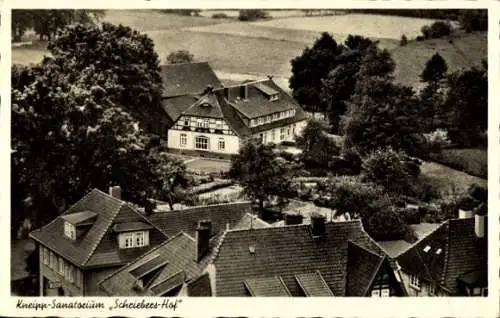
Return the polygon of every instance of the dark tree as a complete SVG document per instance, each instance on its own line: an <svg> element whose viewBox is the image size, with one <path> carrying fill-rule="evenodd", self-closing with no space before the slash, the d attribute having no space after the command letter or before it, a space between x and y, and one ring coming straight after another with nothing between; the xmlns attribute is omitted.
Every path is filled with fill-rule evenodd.
<svg viewBox="0 0 500 318"><path fill-rule="evenodd" d="M425 67L423 71L420 76L422 82L426 82L430 83L431 82L436 83L443 79L446 75L448 68L446 61L443 59L439 53L435 53L426 63Z"/></svg>
<svg viewBox="0 0 500 318"><path fill-rule="evenodd" d="M273 196L285 198L289 195L292 190L291 177L291 172L288 161L283 162L274 150L275 145L265 145L250 139L240 150L238 154L232 157L231 162L231 167L229 174L232 179L236 180L242 185L244 193L259 204L261 211L263 210L265 203L270 203Z"/></svg>
<svg viewBox="0 0 500 318"><path fill-rule="evenodd" d="M111 101L121 105L136 119L147 118L160 113L160 105L162 90L162 80L160 72L158 55L155 51L153 42L148 36L125 26L103 23L101 27L90 25L86 26L80 25L72 26L63 30L55 41L51 42L48 48L54 59L54 63L62 66L62 71L68 75L71 81L80 82L86 81L105 88L107 95Z"/></svg>
<svg viewBox="0 0 500 318"><path fill-rule="evenodd" d="M391 147L396 150L403 150L412 155L422 155L424 140L420 130L417 104L417 100L411 88L392 83L389 79L377 77L367 77L358 82L355 93L352 97L346 114L342 119L342 128L344 135L344 142L346 148L355 147L364 155L379 148Z"/></svg>
<svg viewBox="0 0 500 318"><path fill-rule="evenodd" d="M301 157L300 155L301 160L305 165L307 167L328 169L329 165L333 156L339 155L340 149L337 147L332 139L326 136L326 133L320 123L311 119L304 129L298 143L302 150Z"/></svg>
<svg viewBox="0 0 500 318"><path fill-rule="evenodd" d="M483 10L464 10L459 16L459 21L461 28L467 32L478 31L488 31L488 14L487 10L481 9Z"/></svg>
<svg viewBox="0 0 500 318"><path fill-rule="evenodd" d="M400 42L400 46L406 46L408 43L408 39L404 33L401 37Z"/></svg>
<svg viewBox="0 0 500 318"><path fill-rule="evenodd" d="M296 57L291 61L292 69L292 75L290 79L290 87L293 93L293 97L308 111L315 112L324 112L326 107L321 98L322 83L322 79L337 65L336 58L345 48L338 44L329 34L325 32L315 42L312 48L306 47L301 56Z"/></svg>
<svg viewBox="0 0 500 318"><path fill-rule="evenodd" d="M194 55L189 52L190 51L184 50L178 50L180 51L171 52L166 58L167 63L170 64L189 63L193 63L194 59Z"/></svg>

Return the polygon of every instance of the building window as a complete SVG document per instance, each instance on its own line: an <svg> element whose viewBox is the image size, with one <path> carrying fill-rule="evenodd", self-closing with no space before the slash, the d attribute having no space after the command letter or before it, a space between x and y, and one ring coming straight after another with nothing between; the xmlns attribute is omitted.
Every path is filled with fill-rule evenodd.
<svg viewBox="0 0 500 318"><path fill-rule="evenodd" d="M275 113L273 115L273 120L277 120L278 119L278 115L279 114Z"/></svg>
<svg viewBox="0 0 500 318"><path fill-rule="evenodd" d="M277 114L277 119L280 119L281 113L277 113L276 116Z"/></svg>
<svg viewBox="0 0 500 318"><path fill-rule="evenodd" d="M430 296L434 296L435 294L435 286L432 282L429 286L429 292L428 292Z"/></svg>
<svg viewBox="0 0 500 318"><path fill-rule="evenodd" d="M65 236L73 240L77 239L76 238L76 231L75 226L68 222L65 222L64 225L64 232Z"/></svg>
<svg viewBox="0 0 500 318"><path fill-rule="evenodd" d="M385 288L381 290L381 297L388 297L390 296L390 292L389 289Z"/></svg>
<svg viewBox="0 0 500 318"><path fill-rule="evenodd" d="M483 288L482 291L482 296L483 296L487 297L488 295L488 288L486 287L487 288Z"/></svg>
<svg viewBox="0 0 500 318"><path fill-rule="evenodd" d="M266 117L266 121L267 123L271 122L272 118L272 117L273 116L269 115Z"/></svg>
<svg viewBox="0 0 500 318"><path fill-rule="evenodd" d="M49 251L46 247L42 247L43 255L43 263L46 265L50 264L49 263Z"/></svg>
<svg viewBox="0 0 500 318"><path fill-rule="evenodd" d="M264 122L264 117L259 117L258 122L259 120L259 124L263 124Z"/></svg>
<svg viewBox="0 0 500 318"><path fill-rule="evenodd" d="M295 134L295 132L296 124L293 124L292 127L292 134L296 135Z"/></svg>
<svg viewBox="0 0 500 318"><path fill-rule="evenodd" d="M263 143L266 143L267 141L267 132L263 132Z"/></svg>
<svg viewBox="0 0 500 318"><path fill-rule="evenodd" d="M481 294L481 289L480 287L477 287L473 288L472 292L472 296L480 296Z"/></svg>
<svg viewBox="0 0 500 318"><path fill-rule="evenodd" d="M416 289L420 290L421 286L421 284L419 280L418 276L414 275L411 275L410 278L410 286Z"/></svg>
<svg viewBox="0 0 500 318"><path fill-rule="evenodd" d="M252 127L256 125L256 123L255 119L251 119L250 123L251 122L250 126L251 124Z"/></svg>
<svg viewBox="0 0 500 318"><path fill-rule="evenodd" d="M287 128L287 136L290 136L291 134L291 130L289 125Z"/></svg>
<svg viewBox="0 0 500 318"><path fill-rule="evenodd" d="M216 123L216 128L218 129L222 129L222 121L221 120L217 120Z"/></svg>
<svg viewBox="0 0 500 318"><path fill-rule="evenodd" d="M195 148L198 149L207 150L208 148L208 138L203 136L197 136L195 140Z"/></svg>
<svg viewBox="0 0 500 318"><path fill-rule="evenodd" d="M205 128L209 128L210 126L210 121L209 119L205 119L203 123L203 127Z"/></svg>
<svg viewBox="0 0 500 318"><path fill-rule="evenodd" d="M132 232L124 233L120 234L119 240L119 244L120 248L130 248L141 247L149 245L149 236L147 231L140 231L136 232Z"/></svg>
<svg viewBox="0 0 500 318"><path fill-rule="evenodd" d="M199 128L203 128L203 120L201 119L197 119L197 127Z"/></svg>
<svg viewBox="0 0 500 318"><path fill-rule="evenodd" d="M274 128L271 132L271 138L274 142L275 138L275 132Z"/></svg>
<svg viewBox="0 0 500 318"><path fill-rule="evenodd" d="M182 146L186 146L187 144L187 135L185 134L180 134L180 145Z"/></svg>
<svg viewBox="0 0 500 318"><path fill-rule="evenodd" d="M285 136L285 128L280 128L280 141L284 140Z"/></svg>
<svg viewBox="0 0 500 318"><path fill-rule="evenodd" d="M271 100L269 101L277 101L279 99L278 94L271 94L269 99Z"/></svg>
<svg viewBox="0 0 500 318"><path fill-rule="evenodd" d="M145 243L144 232L139 232L135 233L135 241L136 247L141 247L145 246Z"/></svg>
<svg viewBox="0 0 500 318"><path fill-rule="evenodd" d="M225 150L225 142L224 138L219 138L218 143L218 149L221 150Z"/></svg>
<svg viewBox="0 0 500 318"><path fill-rule="evenodd" d="M377 290L372 290L371 295L373 297L380 297L380 290L376 289Z"/></svg>
<svg viewBox="0 0 500 318"><path fill-rule="evenodd" d="M56 268L56 258L55 254L51 251L49 253L49 267L55 270Z"/></svg>
<svg viewBox="0 0 500 318"><path fill-rule="evenodd" d="M63 260L60 256L58 259L58 272L62 275L64 276L65 274L65 265L64 258Z"/></svg>
<svg viewBox="0 0 500 318"><path fill-rule="evenodd" d="M82 274L80 270L79 269L75 269L75 282L78 287L81 287L82 285Z"/></svg>

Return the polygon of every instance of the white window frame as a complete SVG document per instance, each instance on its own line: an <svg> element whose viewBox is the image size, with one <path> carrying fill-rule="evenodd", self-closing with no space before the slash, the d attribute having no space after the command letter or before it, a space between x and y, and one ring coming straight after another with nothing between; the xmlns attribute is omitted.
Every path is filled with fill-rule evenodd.
<svg viewBox="0 0 500 318"><path fill-rule="evenodd" d="M54 270L58 269L57 268L56 264L57 262L57 258L53 251L50 250L49 253L49 267Z"/></svg>
<svg viewBox="0 0 500 318"><path fill-rule="evenodd" d="M121 233L119 237L119 246L121 249L125 249L132 248L148 246L149 244L149 232L147 231L137 231L135 232L131 232Z"/></svg>
<svg viewBox="0 0 500 318"><path fill-rule="evenodd" d="M180 146L184 147L187 146L187 134L180 134Z"/></svg>
<svg viewBox="0 0 500 318"><path fill-rule="evenodd" d="M416 275L412 275L414 274L410 275L410 280L409 285L413 288L419 290L421 289L421 283L419 277Z"/></svg>
<svg viewBox="0 0 500 318"><path fill-rule="evenodd" d="M273 138L271 138L274 142L275 138L275 130L274 128L271 132L271 137Z"/></svg>
<svg viewBox="0 0 500 318"><path fill-rule="evenodd" d="M430 283L429 286L429 292L428 290L429 295L433 296L434 294L435 296L436 290L435 285L432 283Z"/></svg>
<svg viewBox="0 0 500 318"><path fill-rule="evenodd" d="M46 265L48 265L50 261L49 260L49 252L48 248L47 248L43 246L42 247L42 255L43 263Z"/></svg>
<svg viewBox="0 0 500 318"><path fill-rule="evenodd" d="M62 275L63 277L65 274L65 260L63 258L59 257L58 257L58 273Z"/></svg>
<svg viewBox="0 0 500 318"><path fill-rule="evenodd" d="M380 290L380 297L390 297L390 289L388 288L384 288Z"/></svg>
<svg viewBox="0 0 500 318"><path fill-rule="evenodd" d="M200 128L204 128L204 124L203 119L199 118L198 118L196 122L197 122L197 127Z"/></svg>
<svg viewBox="0 0 500 318"><path fill-rule="evenodd" d="M134 235L135 242L134 242L136 247L144 247L145 245L145 234L142 230L141 232L135 232Z"/></svg>
<svg viewBox="0 0 500 318"><path fill-rule="evenodd" d="M286 128L282 127L280 129L280 141L283 141L285 138L285 129Z"/></svg>
<svg viewBox="0 0 500 318"><path fill-rule="evenodd" d="M273 113L272 117L273 115L273 120L275 120L279 119L278 114L279 113Z"/></svg>
<svg viewBox="0 0 500 318"><path fill-rule="evenodd" d="M210 128L210 120L208 119L204 119L203 122L203 128Z"/></svg>
<svg viewBox="0 0 500 318"><path fill-rule="evenodd" d="M218 150L225 150L225 139L223 138L219 138L218 141Z"/></svg>
<svg viewBox="0 0 500 318"><path fill-rule="evenodd" d="M478 287L473 287L471 293L472 291L472 296L481 296L482 294L482 288Z"/></svg>
<svg viewBox="0 0 500 318"><path fill-rule="evenodd" d="M196 136L195 139L195 149L202 150L209 150L209 138L205 136ZM202 145L206 145L206 147L198 147Z"/></svg>
<svg viewBox="0 0 500 318"><path fill-rule="evenodd" d="M66 237L72 240L75 240L76 238L76 229L74 225L66 221L65 220L64 227L64 233Z"/></svg>
<svg viewBox="0 0 500 318"><path fill-rule="evenodd" d="M223 125L222 120L217 120L216 123L216 129L222 129Z"/></svg>
<svg viewBox="0 0 500 318"><path fill-rule="evenodd" d="M380 297L380 291L379 289L375 289L371 291L371 297Z"/></svg>

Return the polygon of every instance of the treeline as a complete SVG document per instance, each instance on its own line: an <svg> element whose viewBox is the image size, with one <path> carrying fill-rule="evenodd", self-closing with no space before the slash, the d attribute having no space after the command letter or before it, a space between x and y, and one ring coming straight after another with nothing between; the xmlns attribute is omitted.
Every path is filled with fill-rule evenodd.
<svg viewBox="0 0 500 318"><path fill-rule="evenodd" d="M75 23L86 24L93 24L100 21L105 15L104 10L64 10L60 9L56 10L24 10L19 9L15 10L12 10L12 22L11 26L13 41L17 42L21 41L24 34L31 29L40 37L40 40L46 39L50 41L54 37L57 32L68 25Z"/></svg>

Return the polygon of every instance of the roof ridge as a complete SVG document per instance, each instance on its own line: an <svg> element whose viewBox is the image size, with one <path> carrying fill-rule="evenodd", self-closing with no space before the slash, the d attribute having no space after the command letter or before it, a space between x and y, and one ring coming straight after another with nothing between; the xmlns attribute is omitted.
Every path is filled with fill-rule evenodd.
<svg viewBox="0 0 500 318"><path fill-rule="evenodd" d="M202 61L198 62L191 62L173 63L168 63L160 65L160 68L167 66L167 67L176 66L189 65L202 64L206 64L210 65L208 61Z"/></svg>
<svg viewBox="0 0 500 318"><path fill-rule="evenodd" d="M125 264L120 267L115 271L114 271L106 276L97 283L97 285L102 286L102 283L125 269L125 268L142 259L156 251L167 244L175 238L176 238L182 234L182 230L180 232L169 238L157 246Z"/></svg>
<svg viewBox="0 0 500 318"><path fill-rule="evenodd" d="M356 245L359 248L371 254L380 258L382 258L387 256L389 255L382 255L378 254L371 250L357 243L351 239L349 239L348 242L349 243Z"/></svg>
<svg viewBox="0 0 500 318"><path fill-rule="evenodd" d="M252 228L252 230L272 230L270 229L280 230L288 228L297 227L309 227L312 225L308 224L303 223L299 224L295 224L283 226L279 226L275 227L271 225L270 227L258 228ZM354 220L335 222L329 221L331 222L326 222L326 224L334 224L339 226L346 223L360 223L360 219L354 219ZM228 230L230 232L247 231L251 229L241 228L233 228Z"/></svg>
<svg viewBox="0 0 500 318"><path fill-rule="evenodd" d="M445 285L446 283L446 275L449 263L449 255L450 255L449 251L451 246L449 243L451 239L451 225L450 227L451 222L449 222L447 228L447 238L446 242L443 268L443 272L441 274L439 285Z"/></svg>
<svg viewBox="0 0 500 318"><path fill-rule="evenodd" d="M102 239L106 233L113 222L116 216L120 211L126 203L120 200L121 202L120 204L112 214L112 215L108 221L107 219L107 224L103 229L95 243L91 248L90 251L82 263L83 266L85 266L97 248Z"/></svg>
<svg viewBox="0 0 500 318"><path fill-rule="evenodd" d="M151 215L158 215L171 213L176 212L180 212L193 211L197 209L207 208L207 207L228 206L239 205L239 204L243 205L244 204L250 204L251 206L251 201L236 201L238 202L221 203L205 205L195 206L185 209L181 209L165 211L157 212L152 213Z"/></svg>
<svg viewBox="0 0 500 318"><path fill-rule="evenodd" d="M222 234L216 246L214 247L212 252L208 259L207 264L213 264L217 258L219 254L221 248L229 231L228 229L225 229Z"/></svg>

